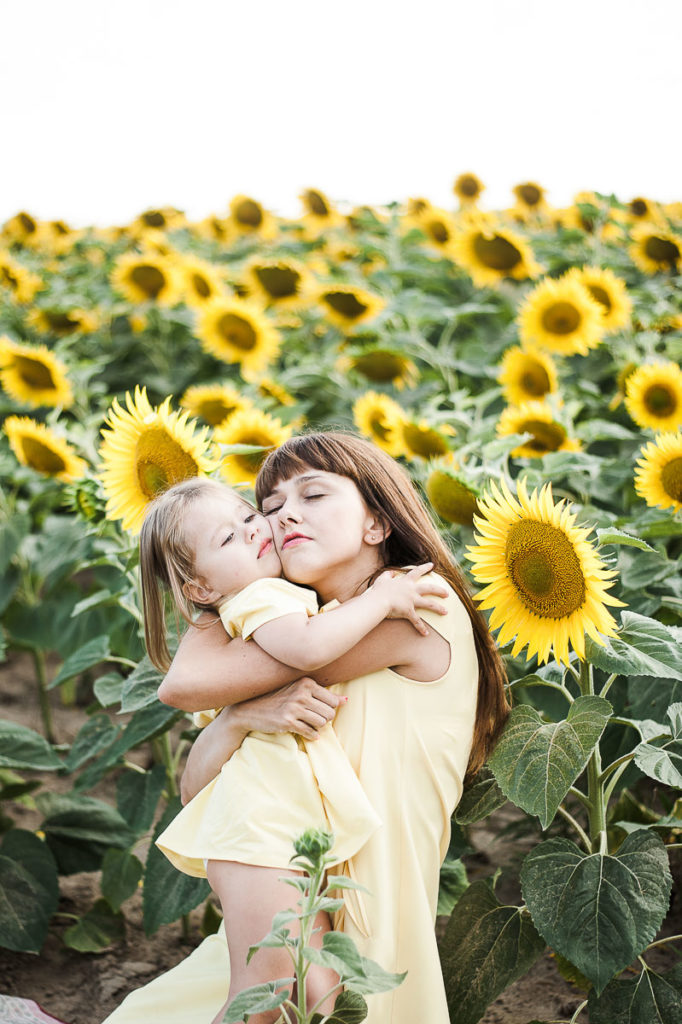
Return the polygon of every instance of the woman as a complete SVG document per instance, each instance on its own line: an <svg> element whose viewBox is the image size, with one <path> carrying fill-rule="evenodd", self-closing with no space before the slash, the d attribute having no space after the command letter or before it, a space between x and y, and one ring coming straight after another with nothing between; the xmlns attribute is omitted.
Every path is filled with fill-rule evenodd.
<svg viewBox="0 0 682 1024"><path fill-rule="evenodd" d="M384 621L344 657L316 674L316 679L282 691L296 673L240 640L227 643L216 629L189 629L159 693L162 700L190 711L223 704L234 705L202 733L193 749L183 781L183 798L190 797L211 779L249 730L294 731L309 737L336 713L335 729L383 825L347 866L348 873L370 891L363 902L353 901L335 926L353 937L361 952L389 971L409 971L405 982L392 992L369 997L369 1024L449 1023L433 928L440 866L448 845L451 814L460 798L465 774L472 774L483 764L508 713L501 662L484 620L475 608L460 575L405 472L392 459L366 441L344 434L311 434L290 439L266 459L257 482L256 497L271 522L286 578L317 590L321 603L346 600L364 589L380 571L428 562L449 586L445 617L426 612L429 634L420 638L409 623L399 620ZM218 939L202 954L203 946L177 970L171 984L181 990L191 985L192 1015L177 1020L210 1021L221 1001L197 1007L203 970L218 953ZM152 992L149 1001L128 1016L112 1015L109 1024L125 1024L160 1011ZM192 702L186 700L188 679L195 682ZM152 983L156 991L174 972ZM342 682L332 694L323 687Z"/></svg>

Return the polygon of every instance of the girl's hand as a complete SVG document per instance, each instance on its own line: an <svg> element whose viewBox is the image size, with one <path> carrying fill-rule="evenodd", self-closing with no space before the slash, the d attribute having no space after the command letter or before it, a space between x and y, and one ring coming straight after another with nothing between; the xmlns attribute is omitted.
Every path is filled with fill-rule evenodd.
<svg viewBox="0 0 682 1024"><path fill-rule="evenodd" d="M386 618L406 618L421 635L428 636L428 630L424 621L417 613L416 608L424 608L440 614L446 614L446 610L440 602L429 599L426 595L434 595L447 598L447 590L437 581L420 581L422 577L434 568L431 562L416 567L405 573L395 573L389 570L381 574L369 589L386 602L389 609Z"/></svg>
<svg viewBox="0 0 682 1024"><path fill-rule="evenodd" d="M304 677L276 691L233 706L229 712L245 731L259 731L267 733L291 732L310 740L317 739L318 733L335 716L338 706L347 699L321 686L310 677Z"/></svg>

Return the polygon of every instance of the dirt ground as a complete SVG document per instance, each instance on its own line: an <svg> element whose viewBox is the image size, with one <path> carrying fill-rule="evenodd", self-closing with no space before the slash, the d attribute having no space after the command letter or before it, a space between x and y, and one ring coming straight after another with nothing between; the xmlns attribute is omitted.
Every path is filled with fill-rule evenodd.
<svg viewBox="0 0 682 1024"><path fill-rule="evenodd" d="M200 940L201 909L191 914L189 940L183 938L180 922L162 928L155 936L146 937L142 928L141 896L135 896L123 905L126 921L126 942L99 955L79 954L63 945L59 934L73 921L55 916L48 939L39 957L0 949L0 992L35 1000L48 1012L70 1024L99 1024L127 994L183 959ZM528 1024L531 1020L568 1021L585 996L582 992L562 979L548 950L524 977L506 990L489 1008L479 1024ZM496 890L500 899L515 903L521 902L510 867L525 853L523 840L501 841L499 832L515 813L509 805L484 822L472 828L470 838L476 852L466 859L470 879L492 875L499 866L503 871ZM0 666L0 716L41 731L31 659L24 655L11 654L8 662ZM85 873L60 878L61 899L58 911L69 914L84 913L99 895L97 873ZM58 692L51 693L58 741L71 742L86 718L83 707L62 707ZM682 933L682 905L680 878L678 873L670 913L659 936ZM646 957L653 967L664 970L673 966L677 959L670 947L662 947ZM18 827L35 828L38 822L33 813L15 803L8 810ZM92 794L113 803L113 785L106 781ZM49 786L65 790L71 789L70 780L51 776Z"/></svg>

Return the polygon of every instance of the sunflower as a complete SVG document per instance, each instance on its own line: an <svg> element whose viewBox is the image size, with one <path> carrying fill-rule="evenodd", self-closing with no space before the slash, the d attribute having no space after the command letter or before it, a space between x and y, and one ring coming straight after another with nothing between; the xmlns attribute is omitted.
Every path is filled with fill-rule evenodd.
<svg viewBox="0 0 682 1024"><path fill-rule="evenodd" d="M26 211L21 211L4 223L2 230L4 236L12 243L17 243L23 245L30 245L35 243L38 238L40 229L40 222Z"/></svg>
<svg viewBox="0 0 682 1024"><path fill-rule="evenodd" d="M523 402L542 399L547 395L556 393L559 385L555 365L549 356L537 349L523 349L519 347L511 347L504 354L498 379L503 388L506 399L512 405L519 405Z"/></svg>
<svg viewBox="0 0 682 1024"><path fill-rule="evenodd" d="M391 384L401 391L405 386L413 387L418 379L418 372L415 364L397 349L377 345L376 347L369 347L353 353L343 360L342 369L352 369L374 383Z"/></svg>
<svg viewBox="0 0 682 1024"><path fill-rule="evenodd" d="M4 335L0 340L0 382L5 391L16 401L34 407L45 406L66 408L73 404L73 396L65 365L45 345L31 346L14 342Z"/></svg>
<svg viewBox="0 0 682 1024"><path fill-rule="evenodd" d="M656 436L654 442L649 442L641 451L641 457L637 464L637 470L635 478L635 489L650 507L670 508L677 512L682 511L682 430L675 433L663 433Z"/></svg>
<svg viewBox="0 0 682 1024"><path fill-rule="evenodd" d="M180 406L192 416L197 417L213 427L223 424L228 418L237 412L253 407L251 400L244 396L235 388L227 384L216 384L214 385L196 385L187 389L180 399Z"/></svg>
<svg viewBox="0 0 682 1024"><path fill-rule="evenodd" d="M520 481L514 496L504 479L500 490L492 481L490 494L479 500L480 515L475 515L476 544L468 548L468 557L473 564L472 574L478 582L487 584L477 597L482 610L492 609L490 627L499 630L498 641L502 646L514 639L512 658L527 646L527 661L536 654L541 662L548 662L552 650L557 661L569 664L569 642L580 658L585 658L585 632L597 643L604 645L603 636L615 636L616 623L605 606L622 604L606 592L613 584L614 572L608 571L587 538L589 530L575 526L576 515L564 501L554 504L550 484L528 496L525 480Z"/></svg>
<svg viewBox="0 0 682 1024"><path fill-rule="evenodd" d="M405 419L402 425L402 436L405 453L410 458L419 457L427 459L445 455L450 451L450 438L455 435L455 430L447 424L442 424L438 427L431 426L426 420L413 420Z"/></svg>
<svg viewBox="0 0 682 1024"><path fill-rule="evenodd" d="M190 225L192 232L199 237L220 243L225 245L232 241L235 234L235 230L229 218L222 218L212 215L194 224Z"/></svg>
<svg viewBox="0 0 682 1024"><path fill-rule="evenodd" d="M682 424L682 370L675 362L657 362L641 366L627 377L625 404L631 417L640 427L663 431L677 430Z"/></svg>
<svg viewBox="0 0 682 1024"><path fill-rule="evenodd" d="M355 401L352 410L354 422L360 432L392 456L403 454L402 426L405 419L404 410L387 395L368 390Z"/></svg>
<svg viewBox="0 0 682 1024"><path fill-rule="evenodd" d="M472 173L463 173L456 178L453 186L453 190L460 202L460 206L468 206L473 204L478 201L485 187L478 177Z"/></svg>
<svg viewBox="0 0 682 1024"><path fill-rule="evenodd" d="M118 258L111 276L111 285L130 302L137 303L152 301L169 306L177 304L181 298L180 285L176 266L167 257L150 251L140 253L127 253Z"/></svg>
<svg viewBox="0 0 682 1024"><path fill-rule="evenodd" d="M0 252L0 287L8 289L16 302L23 303L30 302L34 296L43 286L41 278L21 265L5 252Z"/></svg>
<svg viewBox="0 0 682 1024"><path fill-rule="evenodd" d="M458 474L456 470L441 461L433 464L426 479L425 488L428 499L435 512L446 522L472 527L480 492L473 485Z"/></svg>
<svg viewBox="0 0 682 1024"><path fill-rule="evenodd" d="M140 233L144 234L149 231L166 231L175 229L184 225L184 216L182 212L172 207L149 209L140 214L131 224L131 230L135 233Z"/></svg>
<svg viewBox="0 0 682 1024"><path fill-rule="evenodd" d="M34 308L27 316L27 323L36 330L42 333L53 334L61 337L76 333L92 333L100 326L100 319L96 312L73 308L56 308Z"/></svg>
<svg viewBox="0 0 682 1024"><path fill-rule="evenodd" d="M265 238L273 238L277 230L275 218L256 200L251 197L241 194L234 197L229 204L230 212L229 225L240 234L252 235L256 234Z"/></svg>
<svg viewBox="0 0 682 1024"><path fill-rule="evenodd" d="M658 223L662 223L661 211L659 205L655 202L644 197L639 196L632 199L626 204L627 215L635 222L641 222L646 221Z"/></svg>
<svg viewBox="0 0 682 1024"><path fill-rule="evenodd" d="M512 191L516 199L516 205L515 209L523 216L530 214L539 214L544 213L547 209L547 205L545 197L545 189L535 182L528 181L519 184L513 187Z"/></svg>
<svg viewBox="0 0 682 1024"><path fill-rule="evenodd" d="M449 254L449 248L452 242L456 229L455 221L451 214L440 208L429 205L427 209L416 216L405 219L407 226L419 228L426 237L428 242L444 254Z"/></svg>
<svg viewBox="0 0 682 1024"><path fill-rule="evenodd" d="M524 456L538 458L555 451L578 451L581 445L577 440L569 437L566 428L555 417L549 404L543 401L527 401L517 407L509 406L503 412L497 426L498 436L527 433L532 435L530 440L524 442L512 451L512 456L518 457Z"/></svg>
<svg viewBox="0 0 682 1024"><path fill-rule="evenodd" d="M508 277L519 280L537 276L541 271L540 265L535 261L532 250L526 241L517 234L501 227L494 227L491 223L482 222L472 224L456 233L452 246L452 256L470 275L477 288L496 284Z"/></svg>
<svg viewBox="0 0 682 1024"><path fill-rule="evenodd" d="M344 223L344 219L339 213L326 195L319 190L307 187L299 196L304 209L302 220L307 236L315 237L325 230L340 226Z"/></svg>
<svg viewBox="0 0 682 1024"><path fill-rule="evenodd" d="M196 308L201 308L215 298L226 294L226 287L222 276L218 267L207 261L192 255L183 255L179 263L179 271L182 281L184 297L187 304Z"/></svg>
<svg viewBox="0 0 682 1024"><path fill-rule="evenodd" d="M239 363L243 373L252 375L261 372L277 355L281 341L280 334L264 312L256 305L240 298L215 298L199 315L196 333L206 351L226 363Z"/></svg>
<svg viewBox="0 0 682 1024"><path fill-rule="evenodd" d="M216 467L216 463L208 454L207 427L195 434L195 421L188 421L188 414L170 411L170 396L156 409L151 406L144 388L135 387L134 397L126 393L126 411L115 398L105 421L106 427L102 431L103 440L100 450L101 466L99 474L107 501L106 512L109 519L122 521L123 528L139 533L148 503L158 494L174 484L188 478L204 475Z"/></svg>
<svg viewBox="0 0 682 1024"><path fill-rule="evenodd" d="M674 271L679 272L682 253L682 237L667 229L650 224L638 224L633 229L631 234L632 242L628 252L636 266L646 274L654 274L661 271Z"/></svg>
<svg viewBox="0 0 682 1024"><path fill-rule="evenodd" d="M9 440L10 445L18 461L40 473L68 482L78 479L86 474L87 467L86 462L77 455L71 445L47 426L28 417L10 416L4 421L3 428Z"/></svg>
<svg viewBox="0 0 682 1024"><path fill-rule="evenodd" d="M233 485L242 484L253 485L268 450L278 446L291 436L292 428L283 424L276 418L255 408L236 412L228 421L216 429L214 436L217 443L229 445L247 445L258 446L264 450L256 452L239 454L225 454L220 467L221 474Z"/></svg>
<svg viewBox="0 0 682 1024"><path fill-rule="evenodd" d="M565 275L564 279L576 280L586 288L594 300L599 304L602 314L602 327L609 333L623 327L628 323L632 307L632 302L627 293L627 289L624 281L616 276L610 269L587 266L582 268L574 268Z"/></svg>
<svg viewBox="0 0 682 1024"><path fill-rule="evenodd" d="M283 386L273 379L267 377L263 377L256 381L257 391L261 397L275 402L276 404L284 406L290 406L295 404L295 399Z"/></svg>
<svg viewBox="0 0 682 1024"><path fill-rule="evenodd" d="M385 302L380 296L350 284L338 283L324 285L316 292L316 300L324 309L326 318L341 328L352 328L373 318L384 308Z"/></svg>
<svg viewBox="0 0 682 1024"><path fill-rule="evenodd" d="M307 304L307 296L312 279L306 268L296 260L287 258L277 258L267 259L256 257L247 263L244 274L245 280L251 292L267 303L278 309L296 309Z"/></svg>
<svg viewBox="0 0 682 1024"><path fill-rule="evenodd" d="M40 239L42 247L48 252L60 255L69 252L75 243L84 236L84 232L71 228L64 220L52 220L42 224L40 228Z"/></svg>
<svg viewBox="0 0 682 1024"><path fill-rule="evenodd" d="M410 218L416 218L427 212L432 206L431 201L423 197L411 197L407 199L406 208L406 216Z"/></svg>
<svg viewBox="0 0 682 1024"><path fill-rule="evenodd" d="M566 275L558 280L546 278L529 293L519 312L519 328L521 341L524 345L537 346L563 354L585 354L600 343L604 331L602 308L580 282Z"/></svg>

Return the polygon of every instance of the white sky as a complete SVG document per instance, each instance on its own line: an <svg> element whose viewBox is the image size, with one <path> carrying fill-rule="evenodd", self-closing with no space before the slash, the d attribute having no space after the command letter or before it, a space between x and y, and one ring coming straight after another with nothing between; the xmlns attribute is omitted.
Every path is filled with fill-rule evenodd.
<svg viewBox="0 0 682 1024"><path fill-rule="evenodd" d="M473 170L487 183L486 205L507 206L512 184L531 178L548 187L550 201L564 206L580 188L682 201L682 60L682 3L678 0L499 0L282 0L0 0L3 154L0 158L0 222L22 208L46 219L61 217L75 224L126 222L146 207L173 204L194 218L225 211L230 196L245 191L283 215L299 212L298 193L305 186L319 187L336 200L379 203L418 194L452 207L451 183L459 172Z"/></svg>

